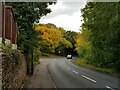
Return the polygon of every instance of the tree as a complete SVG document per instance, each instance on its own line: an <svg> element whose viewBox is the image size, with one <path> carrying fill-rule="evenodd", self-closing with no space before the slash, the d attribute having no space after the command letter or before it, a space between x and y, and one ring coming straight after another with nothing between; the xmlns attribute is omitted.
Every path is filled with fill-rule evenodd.
<svg viewBox="0 0 120 90"><path fill-rule="evenodd" d="M39 35L41 39L39 42L40 42L40 49L42 52L49 53L54 53L55 51L55 49L58 45L62 37L61 32L56 29L56 28L48 26L48 24L44 25L38 25L40 26L36 27L36 30L40 32L40 35Z"/></svg>
<svg viewBox="0 0 120 90"><path fill-rule="evenodd" d="M87 30L81 31L83 32L78 35L77 36L75 40L76 42L75 46L76 46L75 50L76 50L80 59L81 60L85 60L83 61L88 63L89 61L91 64L91 59L90 61L91 57L91 41L90 43L89 39L91 35L91 30L85 29Z"/></svg>
<svg viewBox="0 0 120 90"><path fill-rule="evenodd" d="M90 38L89 39L92 45L92 55L91 60L93 60L92 63L93 64L97 66L110 68L114 68L114 69L119 71L120 69L120 63L119 46L120 44L118 40L120 37L119 38L120 31L118 25L119 27L119 20L118 16L119 16L118 10L119 6L119 3L115 2L116 3L105 2L107 3L100 2L102 3L94 2L89 2L82 10L82 15L84 19L84 22L82 26L83 30L87 29L91 30L92 34Z"/></svg>
<svg viewBox="0 0 120 90"><path fill-rule="evenodd" d="M39 41L40 43L39 47L41 52L48 53L54 53L60 55L65 55L65 49L68 48L72 48L72 46L71 42L70 42L64 38L63 32L61 30L63 29L59 30L61 29L57 27L53 24L49 23L50 24L44 24L36 25L36 31L38 31L40 33L39 36L41 40Z"/></svg>
<svg viewBox="0 0 120 90"><path fill-rule="evenodd" d="M40 17L45 16L43 15L48 15L46 14L51 12L52 11L48 8L48 4L49 5L53 4L53 2L15 2L11 3L7 3L7 4L12 6L14 10L17 23L18 23L19 29L18 45L20 49L21 49L25 56L27 61L27 72L33 74L33 60L34 56L33 53L35 46L36 48L39 42L39 38L37 37L37 33L34 29L34 23L39 21Z"/></svg>
<svg viewBox="0 0 120 90"><path fill-rule="evenodd" d="M76 44L75 39L78 34L77 32L71 31L66 31L65 35L64 33L64 38L65 38L70 42L71 42L73 47L71 48L67 48L66 51L66 56L68 54L77 55L77 53L75 49L75 42Z"/></svg>

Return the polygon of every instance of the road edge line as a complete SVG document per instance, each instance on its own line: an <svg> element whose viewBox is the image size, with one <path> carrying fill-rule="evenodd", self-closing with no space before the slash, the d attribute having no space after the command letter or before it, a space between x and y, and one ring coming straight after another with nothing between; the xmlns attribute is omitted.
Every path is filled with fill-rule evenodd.
<svg viewBox="0 0 120 90"><path fill-rule="evenodd" d="M54 88L56 89L54 90L57 90L57 88L52 78L48 69L48 65L47 64L47 69L49 78L52 83Z"/></svg>

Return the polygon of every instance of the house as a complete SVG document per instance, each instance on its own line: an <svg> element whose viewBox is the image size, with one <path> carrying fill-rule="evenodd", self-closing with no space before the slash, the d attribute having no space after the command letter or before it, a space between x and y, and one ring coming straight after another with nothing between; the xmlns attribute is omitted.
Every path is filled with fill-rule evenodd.
<svg viewBox="0 0 120 90"><path fill-rule="evenodd" d="M1 2L0 3L0 26L1 24L0 29L0 43L3 43L4 45L8 44L12 44L12 48L15 49L17 49L17 38L18 30L19 30L16 22L14 12L12 6L4 6L6 5Z"/></svg>

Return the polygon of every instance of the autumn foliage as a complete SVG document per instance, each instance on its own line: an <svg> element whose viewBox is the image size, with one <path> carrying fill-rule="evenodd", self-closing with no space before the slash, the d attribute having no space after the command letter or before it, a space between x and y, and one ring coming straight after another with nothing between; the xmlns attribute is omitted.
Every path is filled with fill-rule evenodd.
<svg viewBox="0 0 120 90"><path fill-rule="evenodd" d="M55 26L50 25L52 24L39 24L41 25L36 25L36 31L40 32L39 33L39 39L40 37L39 45L40 51L46 53L53 53L57 52L61 53L61 49L63 49L63 47L66 48L72 48L72 46L71 42L70 42L64 38L62 33L61 30L58 30L60 29ZM59 47L59 51L55 49L58 49Z"/></svg>

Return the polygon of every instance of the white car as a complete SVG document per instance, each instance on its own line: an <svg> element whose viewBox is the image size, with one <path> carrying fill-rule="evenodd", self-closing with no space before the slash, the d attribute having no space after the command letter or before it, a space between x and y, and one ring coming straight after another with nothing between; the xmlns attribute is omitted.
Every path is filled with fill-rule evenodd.
<svg viewBox="0 0 120 90"><path fill-rule="evenodd" d="M72 55L67 55L67 59L72 59Z"/></svg>

